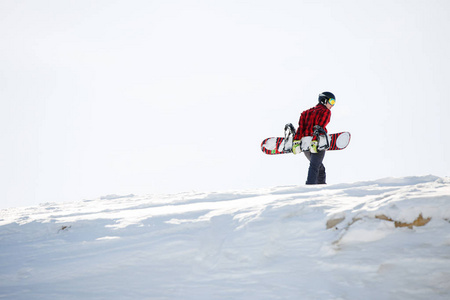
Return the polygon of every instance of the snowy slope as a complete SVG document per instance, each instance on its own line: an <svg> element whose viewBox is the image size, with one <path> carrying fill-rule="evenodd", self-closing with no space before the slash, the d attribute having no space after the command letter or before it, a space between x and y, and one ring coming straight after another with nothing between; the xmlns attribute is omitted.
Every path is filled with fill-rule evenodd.
<svg viewBox="0 0 450 300"><path fill-rule="evenodd" d="M110 196L73 203L48 203L38 206L0 210L0 299L289 299L450 299L450 178L424 177L391 178L374 181L314 187L294 186L257 190L209 193L186 193L173 195L127 196ZM423 226L411 226L416 219L421 222Z"/></svg>

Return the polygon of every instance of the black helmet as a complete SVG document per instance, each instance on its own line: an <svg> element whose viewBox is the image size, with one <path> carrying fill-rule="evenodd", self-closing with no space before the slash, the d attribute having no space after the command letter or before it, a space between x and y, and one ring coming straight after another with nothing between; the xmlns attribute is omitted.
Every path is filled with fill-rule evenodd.
<svg viewBox="0 0 450 300"><path fill-rule="evenodd" d="M327 103L329 99L335 99L335 97L333 93L329 92L324 92L320 94L319 93L319 97L318 99L319 103L326 105L326 103Z"/></svg>

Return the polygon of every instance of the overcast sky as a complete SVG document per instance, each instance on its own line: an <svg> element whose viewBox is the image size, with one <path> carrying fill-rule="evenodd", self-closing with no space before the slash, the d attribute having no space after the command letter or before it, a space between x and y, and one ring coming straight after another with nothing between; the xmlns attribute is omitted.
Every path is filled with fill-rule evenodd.
<svg viewBox="0 0 450 300"><path fill-rule="evenodd" d="M301 111L314 106L321 91L332 91L337 99L328 128L330 132L351 131L352 139L348 149L326 153L325 162L329 184L382 178L431 174L449 176L450 51L450 2L445 0L376 0L209 1L170 0L150 1L69 1L1 0L0 8L0 207L35 205L39 203L84 200L111 194L139 194L262 188L284 185L304 185L308 164L303 155L267 156L260 151L260 142L268 136L282 136L285 123L297 124Z"/></svg>

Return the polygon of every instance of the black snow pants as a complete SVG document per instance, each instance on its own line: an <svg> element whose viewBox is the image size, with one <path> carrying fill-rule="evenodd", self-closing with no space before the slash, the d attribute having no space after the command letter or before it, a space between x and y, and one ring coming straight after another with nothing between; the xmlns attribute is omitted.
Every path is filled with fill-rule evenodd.
<svg viewBox="0 0 450 300"><path fill-rule="evenodd" d="M306 157L310 162L306 184L308 185L311 184L326 184L326 173L325 168L322 162L324 158L325 154L326 151L320 151L317 153L312 153L308 151L304 151L304 153Z"/></svg>

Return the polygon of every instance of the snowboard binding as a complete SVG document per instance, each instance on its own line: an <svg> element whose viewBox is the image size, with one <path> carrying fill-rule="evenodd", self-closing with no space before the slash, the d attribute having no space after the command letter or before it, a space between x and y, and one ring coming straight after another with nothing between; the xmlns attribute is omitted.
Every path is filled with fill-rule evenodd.
<svg viewBox="0 0 450 300"><path fill-rule="evenodd" d="M285 125L284 132L285 136L283 150L287 152L292 150L294 135L295 137L295 127L290 123L289 123Z"/></svg>
<svg viewBox="0 0 450 300"><path fill-rule="evenodd" d="M319 143L317 142L317 148L316 152L326 150L331 147L330 146L329 138L327 133L321 126L317 125L313 126L314 130L313 140L319 141L321 137L324 137L326 142L324 145L318 145Z"/></svg>

